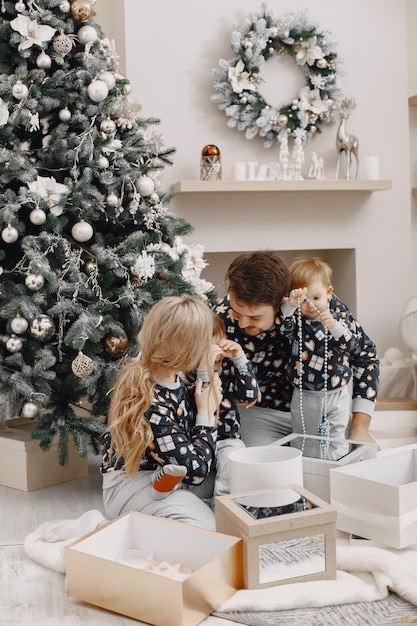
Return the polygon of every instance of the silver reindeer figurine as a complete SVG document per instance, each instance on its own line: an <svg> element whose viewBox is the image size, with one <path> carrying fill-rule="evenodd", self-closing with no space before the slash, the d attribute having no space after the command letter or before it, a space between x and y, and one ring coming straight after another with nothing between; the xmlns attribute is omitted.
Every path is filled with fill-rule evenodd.
<svg viewBox="0 0 417 626"><path fill-rule="evenodd" d="M349 181L350 175L350 171L353 154L355 156L356 164L356 174L355 178L357 179L359 174L359 158L358 154L359 142L356 136L346 132L346 122L357 105L356 101L352 98L348 99L346 98L341 102L340 111L340 121L337 133L336 145L338 152L337 164L335 178L338 179L341 156L344 151L346 158L346 166L345 179Z"/></svg>

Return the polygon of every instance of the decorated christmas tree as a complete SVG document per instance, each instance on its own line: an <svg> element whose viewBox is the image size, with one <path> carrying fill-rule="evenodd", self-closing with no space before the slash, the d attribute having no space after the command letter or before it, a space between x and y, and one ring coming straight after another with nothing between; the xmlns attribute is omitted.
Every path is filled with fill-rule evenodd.
<svg viewBox="0 0 417 626"><path fill-rule="evenodd" d="M161 175L175 150L166 148L157 129L158 120L139 117L139 106L129 100L130 81L119 72L117 54L95 20L93 0L0 0L0 423L16 417L36 418L37 425L33 434L45 451L57 437L60 464L67 462L69 437L73 437L82 456L90 445L98 453L111 387L122 360L136 351L136 337L144 317L154 302L167 295L198 294L206 298L212 286L199 277L204 263L201 246L186 246L181 238L192 230L190 225L167 210L170 195L161 189Z"/></svg>

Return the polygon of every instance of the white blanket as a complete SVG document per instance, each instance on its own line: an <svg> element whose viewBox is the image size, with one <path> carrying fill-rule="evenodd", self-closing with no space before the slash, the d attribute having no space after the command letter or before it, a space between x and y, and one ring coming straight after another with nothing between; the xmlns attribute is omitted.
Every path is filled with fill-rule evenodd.
<svg viewBox="0 0 417 626"><path fill-rule="evenodd" d="M362 545L351 545L347 539L337 539L337 578L333 580L313 581L288 584L257 590L240 590L219 608L218 612L263 611L275 611L374 601L383 599L392 591L402 598L417 606L417 546L400 550Z"/></svg>
<svg viewBox="0 0 417 626"><path fill-rule="evenodd" d="M275 586L258 590L239 590L217 610L221 613L291 610L381 600L388 596L390 591L417 607L417 544L402 550L377 547L373 544L352 545L347 538L338 537L336 546L337 578L333 580L302 582ZM99 511L90 510L76 520L56 520L42 524L32 533L26 537L24 544L25 551L30 558L44 566L58 572L65 573L64 547L71 541L98 527L105 519ZM212 622L209 618L201 623L209 626Z"/></svg>

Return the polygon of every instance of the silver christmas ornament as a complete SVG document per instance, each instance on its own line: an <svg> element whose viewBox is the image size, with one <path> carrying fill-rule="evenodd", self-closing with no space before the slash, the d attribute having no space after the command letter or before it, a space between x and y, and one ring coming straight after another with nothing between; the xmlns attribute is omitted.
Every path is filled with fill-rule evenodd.
<svg viewBox="0 0 417 626"><path fill-rule="evenodd" d="M37 56L36 63L39 69L48 69L51 67L52 61L51 57L47 54L44 51Z"/></svg>
<svg viewBox="0 0 417 626"><path fill-rule="evenodd" d="M92 238L94 232L92 226L88 223L82 220L82 221L76 223L72 228L71 232L72 236L76 241L81 242L85 242Z"/></svg>
<svg viewBox="0 0 417 626"><path fill-rule="evenodd" d="M14 97L18 100L22 100L26 98L27 98L29 92L28 87L21 82L22 81L18 81L13 85L12 89L12 93Z"/></svg>
<svg viewBox="0 0 417 626"><path fill-rule="evenodd" d="M55 37L52 43L52 46L55 52L56 52L62 56L64 56L69 53L72 49L73 45L73 40L68 36L62 32L56 37Z"/></svg>
<svg viewBox="0 0 417 626"><path fill-rule="evenodd" d="M9 224L9 225L2 230L1 235L2 238L5 243L13 243L17 241L18 237L18 233L17 229Z"/></svg>
<svg viewBox="0 0 417 626"><path fill-rule="evenodd" d="M14 5L17 12L23 12L26 8L26 7L23 1L19 1Z"/></svg>
<svg viewBox="0 0 417 626"><path fill-rule="evenodd" d="M93 26L87 25L81 27L78 32L77 36L81 44L85 45L89 43L93 43L97 40L98 36L97 30Z"/></svg>
<svg viewBox="0 0 417 626"><path fill-rule="evenodd" d="M110 135L110 134L114 133L116 129L116 125L114 121L109 118L107 118L101 122L100 126L100 130L106 134Z"/></svg>
<svg viewBox="0 0 417 626"><path fill-rule="evenodd" d="M46 222L46 212L39 208L32 210L30 214L29 215L29 219L33 225L40 225Z"/></svg>
<svg viewBox="0 0 417 626"><path fill-rule="evenodd" d="M19 314L12 319L10 326L12 331L17 334L22 334L26 331L28 327L28 323L26 319Z"/></svg>
<svg viewBox="0 0 417 626"><path fill-rule="evenodd" d="M92 101L97 102L103 101L108 95L108 88L105 82L101 80L96 79L91 82L88 87L87 90L89 96Z"/></svg>
<svg viewBox="0 0 417 626"><path fill-rule="evenodd" d="M38 274L31 274L33 273L26 275L25 281L25 285L32 291L37 291L41 289L43 287L44 283L44 279L42 275Z"/></svg>
<svg viewBox="0 0 417 626"><path fill-rule="evenodd" d="M136 180L135 184L138 192L143 196L148 196L154 192L155 186L153 181L150 177L143 175Z"/></svg>
<svg viewBox="0 0 417 626"><path fill-rule="evenodd" d="M28 401L29 402L25 402L22 408L21 412L21 416L30 419L35 418L39 411L39 408L34 402Z"/></svg>
<svg viewBox="0 0 417 626"><path fill-rule="evenodd" d="M30 328L30 332L33 337L38 340L43 341L47 341L52 338L55 332L55 325L52 319L48 315L42 314L34 318L31 323Z"/></svg>
<svg viewBox="0 0 417 626"><path fill-rule="evenodd" d="M123 86L122 91L123 95L129 95L131 92L132 88L130 84L131 83L127 83Z"/></svg>
<svg viewBox="0 0 417 626"><path fill-rule="evenodd" d="M70 110L66 107L66 108L60 110L58 114L60 121L65 123L67 122L71 119L72 115Z"/></svg>
<svg viewBox="0 0 417 626"><path fill-rule="evenodd" d="M23 344L22 340L14 335L12 335L6 342L6 347L9 352L14 353L19 352L22 348Z"/></svg>

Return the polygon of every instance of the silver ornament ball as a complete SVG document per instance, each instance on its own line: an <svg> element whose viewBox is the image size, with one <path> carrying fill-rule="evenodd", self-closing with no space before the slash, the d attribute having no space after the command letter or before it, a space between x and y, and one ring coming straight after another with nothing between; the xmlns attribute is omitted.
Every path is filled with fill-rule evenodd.
<svg viewBox="0 0 417 626"><path fill-rule="evenodd" d="M25 285L32 291L37 291L41 289L43 287L44 283L44 279L42 275L38 274L33 274L31 273L26 276L25 281Z"/></svg>
<svg viewBox="0 0 417 626"><path fill-rule="evenodd" d="M13 335L6 341L6 347L9 352L14 353L19 352L22 348L23 344L22 340L18 337L17 337Z"/></svg>
<svg viewBox="0 0 417 626"><path fill-rule="evenodd" d="M100 73L100 77L99 75L100 80L104 81L106 84L109 90L113 89L115 87L116 83L116 78L113 72L107 71Z"/></svg>
<svg viewBox="0 0 417 626"><path fill-rule="evenodd" d="M47 341L52 338L55 332L55 325L52 319L48 316L44 314L40 314L32 320L30 327L30 332L33 337L41 341Z"/></svg>
<svg viewBox="0 0 417 626"><path fill-rule="evenodd" d="M26 8L26 7L23 1L18 1L14 6L17 12L23 12Z"/></svg>
<svg viewBox="0 0 417 626"><path fill-rule="evenodd" d="M59 4L59 8L61 12L66 14L70 12L70 10L71 6L69 1L68 0L64 0Z"/></svg>
<svg viewBox="0 0 417 626"><path fill-rule="evenodd" d="M109 167L109 160L103 155L102 155L98 158L97 163L98 167L101 169L105 169Z"/></svg>
<svg viewBox="0 0 417 626"><path fill-rule="evenodd" d="M114 121L109 118L107 118L101 122L100 126L100 130L106 134L110 135L110 134L114 133L116 129L116 125Z"/></svg>
<svg viewBox="0 0 417 626"><path fill-rule="evenodd" d="M109 206L113 207L116 207L119 203L119 198L116 193L111 192L111 193L107 195L106 202Z"/></svg>

